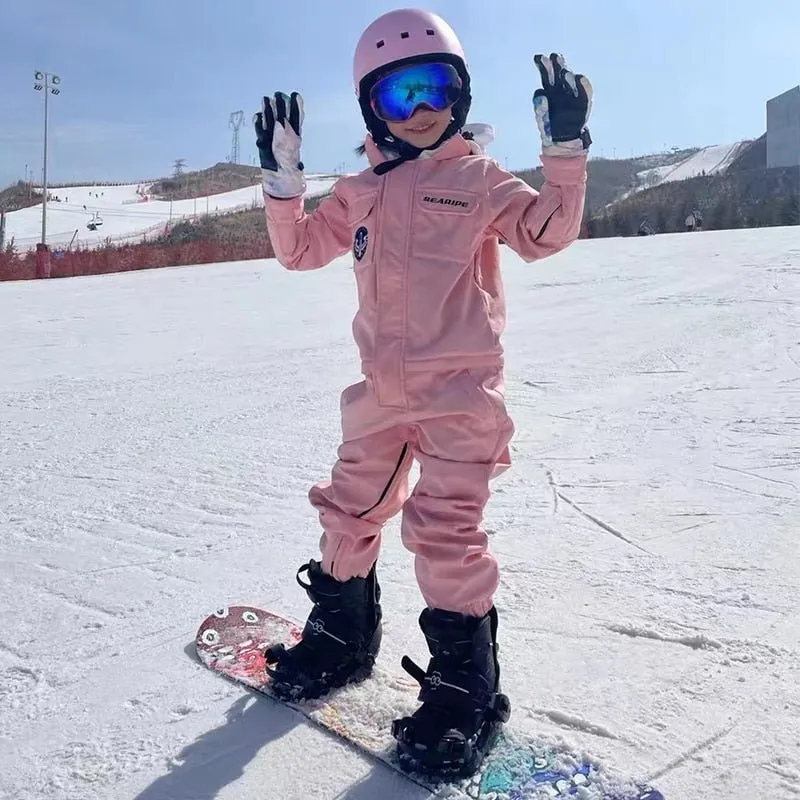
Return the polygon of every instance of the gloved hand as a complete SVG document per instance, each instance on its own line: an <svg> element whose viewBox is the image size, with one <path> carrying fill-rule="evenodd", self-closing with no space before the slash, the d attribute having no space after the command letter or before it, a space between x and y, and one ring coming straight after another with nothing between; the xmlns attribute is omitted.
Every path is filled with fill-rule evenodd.
<svg viewBox="0 0 800 800"><path fill-rule="evenodd" d="M295 92L288 96L281 92L276 92L274 97L262 97L262 111L255 114L254 119L256 138L262 172L262 183L265 193L275 198L286 199L303 195L307 187L303 172L304 167L300 159L302 125L304 116L302 96Z"/></svg>
<svg viewBox="0 0 800 800"><path fill-rule="evenodd" d="M548 155L573 155L580 154L587 150L592 141L586 124L591 110L593 89L588 78L581 74L576 75L567 68L563 56L552 52L549 57L536 53L534 60L540 72L543 88L534 92L533 101L536 120L542 139L544 153Z"/></svg>

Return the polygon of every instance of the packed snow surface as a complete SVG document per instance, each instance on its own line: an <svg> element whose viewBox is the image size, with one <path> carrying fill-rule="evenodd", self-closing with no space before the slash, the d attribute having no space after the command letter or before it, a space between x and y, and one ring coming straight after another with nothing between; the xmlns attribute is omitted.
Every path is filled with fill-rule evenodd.
<svg viewBox="0 0 800 800"><path fill-rule="evenodd" d="M295 581L296 567L317 554L318 524L305 496L311 482L328 476L339 438L338 393L359 376L349 328L356 294L348 258L321 271L293 275L269 260L0 286L0 797L16 800L424 800L426 793L274 703L260 701L195 663L191 646L198 623L217 606L238 603L261 605L303 621L310 605ZM497 597L504 688L512 699L516 730L563 736L609 765L650 780L671 800L797 798L800 794L800 502L800 238L796 228L583 241L539 264L527 265L503 248L510 323L506 335L508 404L517 426L513 468L497 480L485 522L503 573ZM386 623L381 665L397 669L404 652L425 663L412 561L389 524L380 565Z"/></svg>

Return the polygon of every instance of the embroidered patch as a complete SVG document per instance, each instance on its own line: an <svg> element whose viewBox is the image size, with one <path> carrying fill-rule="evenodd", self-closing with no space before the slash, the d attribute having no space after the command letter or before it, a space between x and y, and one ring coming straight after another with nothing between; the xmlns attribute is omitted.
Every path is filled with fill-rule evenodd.
<svg viewBox="0 0 800 800"><path fill-rule="evenodd" d="M366 227L362 226L356 230L354 237L353 250L353 254L356 260L360 262L366 253L368 246L368 231Z"/></svg>
<svg viewBox="0 0 800 800"><path fill-rule="evenodd" d="M469 201L450 197L426 194L421 198L425 204L428 204L441 207L442 206L457 209L468 209L471 205Z"/></svg>

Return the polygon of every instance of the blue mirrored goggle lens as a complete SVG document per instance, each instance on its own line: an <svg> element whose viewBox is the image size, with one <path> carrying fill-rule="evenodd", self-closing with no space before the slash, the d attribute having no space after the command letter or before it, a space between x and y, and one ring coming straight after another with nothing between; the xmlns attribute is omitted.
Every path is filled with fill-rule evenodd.
<svg viewBox="0 0 800 800"><path fill-rule="evenodd" d="M462 82L455 67L449 64L439 63L421 63L402 68L385 76L377 82L370 92L371 105L374 112L379 118L387 122L399 122L408 120L418 106L425 105L436 111L441 111L453 105L458 99L461 93Z"/></svg>

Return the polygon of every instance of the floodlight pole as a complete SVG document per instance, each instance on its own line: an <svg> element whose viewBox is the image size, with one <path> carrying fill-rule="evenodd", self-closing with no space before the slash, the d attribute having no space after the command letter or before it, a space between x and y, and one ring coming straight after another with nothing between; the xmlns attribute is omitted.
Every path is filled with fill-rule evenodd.
<svg viewBox="0 0 800 800"><path fill-rule="evenodd" d="M34 89L44 92L44 136L43 159L43 171L42 194L43 198L42 213L41 244L46 245L47 186L48 146L48 102L50 94L56 95L60 94L60 76L51 73L36 71Z"/></svg>

